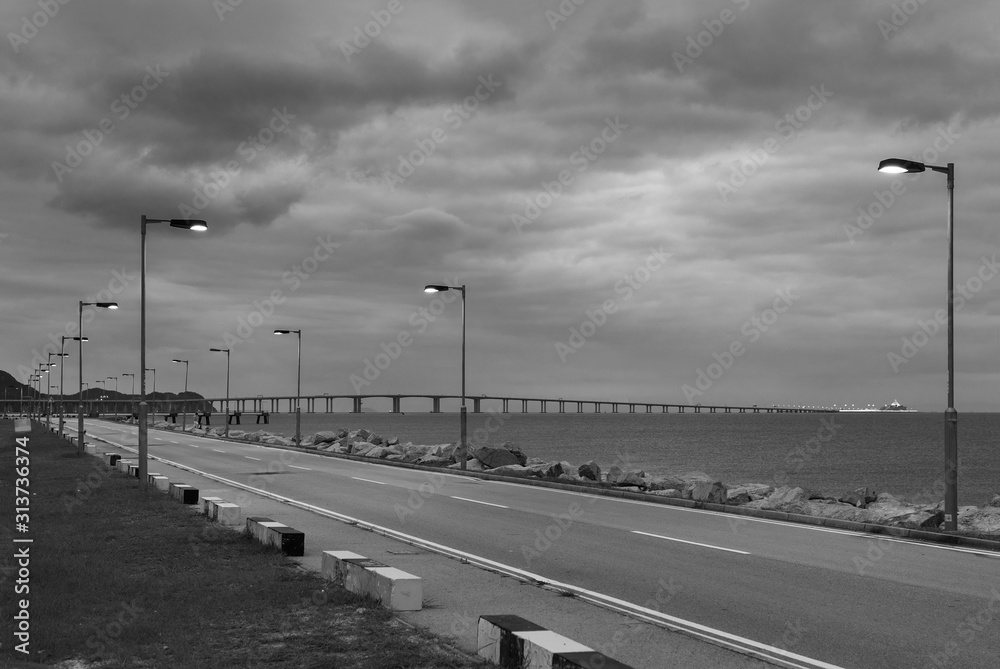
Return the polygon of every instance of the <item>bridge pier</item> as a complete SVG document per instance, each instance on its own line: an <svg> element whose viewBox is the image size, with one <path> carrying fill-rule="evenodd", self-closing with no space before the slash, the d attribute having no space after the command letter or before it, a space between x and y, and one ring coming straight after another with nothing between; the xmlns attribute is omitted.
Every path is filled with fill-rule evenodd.
<svg viewBox="0 0 1000 669"><path fill-rule="evenodd" d="M563 400L559 400L559 413L565 413L565 403Z"/></svg>
<svg viewBox="0 0 1000 669"><path fill-rule="evenodd" d="M481 413L481 398L473 398L473 413Z"/></svg>
<svg viewBox="0 0 1000 669"><path fill-rule="evenodd" d="M547 413L547 401L543 399L541 400L540 401L540 413Z"/></svg>
<svg viewBox="0 0 1000 669"><path fill-rule="evenodd" d="M392 396L392 413L401 413L401 396L397 395Z"/></svg>
<svg viewBox="0 0 1000 669"><path fill-rule="evenodd" d="M710 408L710 413L716 413L716 411L717 407L713 406L711 407Z"/></svg>
<svg viewBox="0 0 1000 669"><path fill-rule="evenodd" d="M440 404L442 399L438 396L432 398L432 413L440 413L441 411Z"/></svg>
<svg viewBox="0 0 1000 669"><path fill-rule="evenodd" d="M362 413L362 398L359 396L353 398L353 413Z"/></svg>
<svg viewBox="0 0 1000 669"><path fill-rule="evenodd" d="M694 408L694 412L697 413L701 413L701 407L696 405Z"/></svg>
<svg viewBox="0 0 1000 669"><path fill-rule="evenodd" d="M595 402L595 413L601 413L601 412L600 408L601 404L600 402Z"/></svg>
<svg viewBox="0 0 1000 669"><path fill-rule="evenodd" d="M631 403L629 405L629 412L630 414L634 414L635 412L635 404Z"/></svg>
<svg viewBox="0 0 1000 669"><path fill-rule="evenodd" d="M682 405L678 405L678 413L684 413L685 411L684 412L685 407Z"/></svg>
<svg viewBox="0 0 1000 669"><path fill-rule="evenodd" d="M577 402L577 413L583 413L583 402Z"/></svg>
<svg viewBox="0 0 1000 669"><path fill-rule="evenodd" d="M617 414L618 412L618 403L612 403L612 413Z"/></svg>

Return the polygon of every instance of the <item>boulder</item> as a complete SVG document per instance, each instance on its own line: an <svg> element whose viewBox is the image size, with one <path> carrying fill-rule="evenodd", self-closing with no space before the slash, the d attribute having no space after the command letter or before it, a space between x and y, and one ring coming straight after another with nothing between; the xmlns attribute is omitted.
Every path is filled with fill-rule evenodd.
<svg viewBox="0 0 1000 669"><path fill-rule="evenodd" d="M944 521L944 514L943 510L935 511L930 511L922 510L894 519L892 524L902 527L916 529L922 529L933 530L938 529Z"/></svg>
<svg viewBox="0 0 1000 669"><path fill-rule="evenodd" d="M451 458L443 457L439 455L427 454L416 460L416 464L434 467L449 467L452 463Z"/></svg>
<svg viewBox="0 0 1000 669"><path fill-rule="evenodd" d="M646 483L645 478L645 473L641 471L624 471L616 465L612 465L607 475L607 482L611 483L617 486L640 486L644 487Z"/></svg>
<svg viewBox="0 0 1000 669"><path fill-rule="evenodd" d="M466 464L466 471L485 471L486 469L482 463L477 460L473 458L468 460ZM454 469L461 469L461 462L456 462L453 464L449 465L449 468Z"/></svg>
<svg viewBox="0 0 1000 669"><path fill-rule="evenodd" d="M601 481L601 468L595 461L591 460L579 466L578 471L578 475L582 478L594 481Z"/></svg>
<svg viewBox="0 0 1000 669"><path fill-rule="evenodd" d="M696 501L700 501L710 503L722 504L726 503L728 490L725 485L720 481L714 481L712 482L700 482L694 485L692 489L691 498Z"/></svg>
<svg viewBox="0 0 1000 669"><path fill-rule="evenodd" d="M991 500L984 504L984 507L1000 508L1000 494L996 494L992 496Z"/></svg>
<svg viewBox="0 0 1000 669"><path fill-rule="evenodd" d="M384 458L388 461L404 461L406 457L404 454L396 453L392 453Z"/></svg>
<svg viewBox="0 0 1000 669"><path fill-rule="evenodd" d="M530 470L524 466L515 464L511 464L489 469L489 473L504 476L510 476L514 477L525 478L533 476Z"/></svg>
<svg viewBox="0 0 1000 669"><path fill-rule="evenodd" d="M526 463L527 459L521 459L513 452L508 449L484 446L477 449L473 452L474 457L489 469L511 465L517 465L522 466Z"/></svg>
<svg viewBox="0 0 1000 669"><path fill-rule="evenodd" d="M504 449L509 451L514 454L517 458L520 465L526 465L527 457L519 447L509 442L504 442L500 447Z"/></svg>
<svg viewBox="0 0 1000 669"><path fill-rule="evenodd" d="M366 429L361 429L357 430L357 436L367 441L369 437L370 437L372 433Z"/></svg>
<svg viewBox="0 0 1000 669"><path fill-rule="evenodd" d="M815 501L811 501L806 503L804 510L809 515L828 518L858 522L866 522L867 518L866 512L862 509L847 503L827 503Z"/></svg>
<svg viewBox="0 0 1000 669"><path fill-rule="evenodd" d="M745 504L751 501L751 498L748 490L744 487L736 487L727 491L727 498L725 503L731 505L740 505Z"/></svg>
<svg viewBox="0 0 1000 669"><path fill-rule="evenodd" d="M378 435L372 435L368 440L369 442L379 446L383 445L385 441L384 438Z"/></svg>
<svg viewBox="0 0 1000 669"><path fill-rule="evenodd" d="M985 533L993 533L1000 534L1000 507L991 505L977 509L973 507L966 509L964 514L960 509L958 524L961 530Z"/></svg>
<svg viewBox="0 0 1000 669"><path fill-rule="evenodd" d="M674 489L663 489L649 492L649 494L665 497L672 498L682 498L683 494L680 490Z"/></svg>
<svg viewBox="0 0 1000 669"><path fill-rule="evenodd" d="M328 443L336 441L339 437L339 433L328 431L321 431L312 436L314 443Z"/></svg>
<svg viewBox="0 0 1000 669"><path fill-rule="evenodd" d="M657 478L657 486L663 486L663 489L678 489L683 493L683 497L690 500L693 487L698 483L706 483L716 482L715 478L709 476L703 472L698 471L694 471L679 475L672 475L660 478Z"/></svg>
<svg viewBox="0 0 1000 669"><path fill-rule="evenodd" d="M373 448L365 453L365 457L374 458L378 458L380 459L385 458L389 455L394 454L391 450L386 447L382 446L377 446Z"/></svg>
<svg viewBox="0 0 1000 669"><path fill-rule="evenodd" d="M809 514L809 493L804 489L800 487L782 486L776 490L764 500L761 508L799 514Z"/></svg>
<svg viewBox="0 0 1000 669"><path fill-rule="evenodd" d="M876 501L877 495L873 489L869 487L862 487L846 493L838 497L838 501L850 504L858 508L866 508L868 504Z"/></svg>
<svg viewBox="0 0 1000 669"><path fill-rule="evenodd" d="M392 437L387 440L386 444L389 446L395 446L399 444L399 440L398 437Z"/></svg>

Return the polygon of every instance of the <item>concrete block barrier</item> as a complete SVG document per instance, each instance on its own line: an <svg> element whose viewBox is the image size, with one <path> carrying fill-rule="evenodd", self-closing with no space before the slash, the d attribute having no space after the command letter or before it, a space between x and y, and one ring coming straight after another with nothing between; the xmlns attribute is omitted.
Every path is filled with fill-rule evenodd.
<svg viewBox="0 0 1000 669"><path fill-rule="evenodd" d="M171 496L184 504L197 504L199 491L191 486L186 484L178 483L169 483L169 493Z"/></svg>
<svg viewBox="0 0 1000 669"><path fill-rule="evenodd" d="M304 533L279 522L263 517L247 517L246 522L246 528L249 534L261 543L278 548L288 556L304 556Z"/></svg>
<svg viewBox="0 0 1000 669"><path fill-rule="evenodd" d="M210 508L210 502L221 502L225 500L221 499L223 498L212 496L201 497L201 507L203 515L211 517Z"/></svg>
<svg viewBox="0 0 1000 669"><path fill-rule="evenodd" d="M349 551L324 551L322 556L321 573L325 578L345 587L348 591L365 596L371 596L388 608L393 610L414 611L422 609L422 579L398 569Z"/></svg>
<svg viewBox="0 0 1000 669"><path fill-rule="evenodd" d="M117 462L121 459L121 455L114 453L105 453L106 460L108 465L115 468Z"/></svg>
<svg viewBox="0 0 1000 669"><path fill-rule="evenodd" d="M154 476L150 476L149 483L157 489L165 492L169 492L169 480L167 476L159 475Z"/></svg>
<svg viewBox="0 0 1000 669"><path fill-rule="evenodd" d="M629 666L612 659L602 653L515 615L486 615L479 618L477 647L479 655L496 664L503 666L515 666L527 669L631 669Z"/></svg>
<svg viewBox="0 0 1000 669"><path fill-rule="evenodd" d="M213 519L223 525L230 526L241 526L243 523L242 508L234 503L222 502L216 505L215 511ZM303 553L304 551L304 534L303 536Z"/></svg>
<svg viewBox="0 0 1000 669"><path fill-rule="evenodd" d="M116 466L120 472L127 474L129 473L129 465L137 465L136 461L121 459L119 459L116 464Z"/></svg>
<svg viewBox="0 0 1000 669"><path fill-rule="evenodd" d="M130 477L138 478L139 472L139 467L138 463L132 463L128 465L127 472Z"/></svg>

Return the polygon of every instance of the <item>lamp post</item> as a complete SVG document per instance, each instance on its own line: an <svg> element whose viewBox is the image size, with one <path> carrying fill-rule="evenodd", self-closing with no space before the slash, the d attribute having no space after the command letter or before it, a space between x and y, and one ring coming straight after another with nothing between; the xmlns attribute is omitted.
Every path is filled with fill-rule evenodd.
<svg viewBox="0 0 1000 669"><path fill-rule="evenodd" d="M184 394L186 395L188 384L188 378L189 360L173 359L172 362L177 363L185 363L185 371ZM186 431L186 407L185 398L182 398L182 432Z"/></svg>
<svg viewBox="0 0 1000 669"><path fill-rule="evenodd" d="M48 391L47 389L49 407L48 416L51 418L53 411L53 403L51 390L52 388L52 379L51 374L48 378ZM54 352L48 352L49 367L54 366L51 362L51 357L54 355L60 358L68 357L68 355L63 352L56 353ZM60 393L61 391L61 387L62 371L66 364L62 364L60 367Z"/></svg>
<svg viewBox="0 0 1000 669"><path fill-rule="evenodd" d="M226 422L224 425L224 437L228 439L229 433L229 407L230 385L230 357L231 351L230 349L210 348L210 352L224 352L227 356L227 369L226 392L225 408Z"/></svg>
<svg viewBox="0 0 1000 669"><path fill-rule="evenodd" d="M273 331L275 335L285 335L294 333L298 335L298 365L297 380L296 403L296 433L295 442L297 447L300 447L301 437L300 424L301 412L300 407L301 385L301 329L297 330L277 329Z"/></svg>
<svg viewBox="0 0 1000 669"><path fill-rule="evenodd" d="M115 386L114 390L116 394L114 397L114 401L115 411L114 410L116 421L118 414L117 405L118 399L117 395L118 395L117 385L118 377L116 376L107 376L107 380L115 380Z"/></svg>
<svg viewBox="0 0 1000 669"><path fill-rule="evenodd" d="M36 370L38 383L37 405L38 417L41 418L44 408L44 403L41 397L42 380L41 373L49 374L51 372L49 368L55 364L47 361L47 363L39 363L39 364Z"/></svg>
<svg viewBox="0 0 1000 669"><path fill-rule="evenodd" d="M134 398L135 392L134 394L135 373L121 373L122 378L123 377L127 376L132 378L132 388L130 396L130 409L129 413L132 414L132 403L134 402Z"/></svg>
<svg viewBox="0 0 1000 669"><path fill-rule="evenodd" d="M29 403L28 410L27 414L29 418L32 417L34 408L34 401L33 397L29 397ZM31 374L28 379L32 393L35 391L34 383L37 376L36 374Z"/></svg>
<svg viewBox="0 0 1000 669"><path fill-rule="evenodd" d="M84 407L83 390L84 382L82 381L83 373L83 366L82 345L83 341L87 341L83 334L83 306L94 306L99 308L115 310L119 308L117 302L86 302L80 301L78 311L79 317L78 330L80 336L73 338L79 340L79 358L78 362L79 366L80 392L78 411L78 455L82 456L85 452L84 435Z"/></svg>
<svg viewBox="0 0 1000 669"><path fill-rule="evenodd" d="M67 365L63 364L60 370L60 408L59 431L60 438L64 436L65 412L65 401L63 384L64 378L64 371ZM65 346L65 342L67 339L74 340L79 340L86 341L86 338L76 337L69 337L65 335L61 335L61 345L60 347L61 353L64 353Z"/></svg>
<svg viewBox="0 0 1000 669"><path fill-rule="evenodd" d="M437 285L433 284L425 286L424 292L430 293L445 292L451 290L458 290L462 296L462 338L461 389L462 401L460 411L460 443L456 453L462 470L467 469L467 418L466 395L466 304L467 298L466 285L457 286Z"/></svg>
<svg viewBox="0 0 1000 669"><path fill-rule="evenodd" d="M954 194L955 172L954 162L943 166L931 165L904 159L893 158L882 160L877 168L880 172L892 174L913 173L921 173L928 169L945 174L948 193L948 227L947 304L948 386L947 407L944 414L945 431L944 438L945 462L945 500L944 519L945 531L957 531L958 511L957 481L958 477L958 416L954 400Z"/></svg>
<svg viewBox="0 0 1000 669"><path fill-rule="evenodd" d="M105 380L99 380L94 381L95 386L99 383L101 384L102 390L101 394L97 397L98 402L97 407L97 412L98 416L100 415L101 403L105 399L106 395L104 394L106 390L106 385Z"/></svg>
<svg viewBox="0 0 1000 669"><path fill-rule="evenodd" d="M138 463L139 485L141 490L146 490L148 486L147 465L148 441L147 406L145 396L145 385L146 329L145 325L146 307L145 269L146 261L146 229L148 223L168 223L172 227L196 231L205 231L208 227L204 221L192 219L154 219L141 215L140 312L140 391L138 441ZM154 393L155 391L155 372L154 374Z"/></svg>

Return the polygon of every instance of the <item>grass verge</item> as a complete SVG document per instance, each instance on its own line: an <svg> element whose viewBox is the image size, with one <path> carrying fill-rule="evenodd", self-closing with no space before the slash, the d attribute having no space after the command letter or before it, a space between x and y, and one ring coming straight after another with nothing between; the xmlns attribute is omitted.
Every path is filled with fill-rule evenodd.
<svg viewBox="0 0 1000 669"><path fill-rule="evenodd" d="M3 636L0 640L0 666L29 666L27 662L78 668L230 667L391 669L396 668L484 668L490 666L424 631L411 627L375 603L347 592L240 533L223 530L161 492L139 493L137 479L125 477L94 456L77 457L74 448L37 425L29 439L29 477L15 472L15 444L12 421L0 421L0 538L4 543L0 574L0 606L4 612ZM27 478L30 495L28 533L15 532L15 487L18 477ZM28 601L30 657L17 652L13 615L22 599ZM27 546L30 552L30 574L25 580L13 554ZM13 538L32 538L32 544L13 543Z"/></svg>

